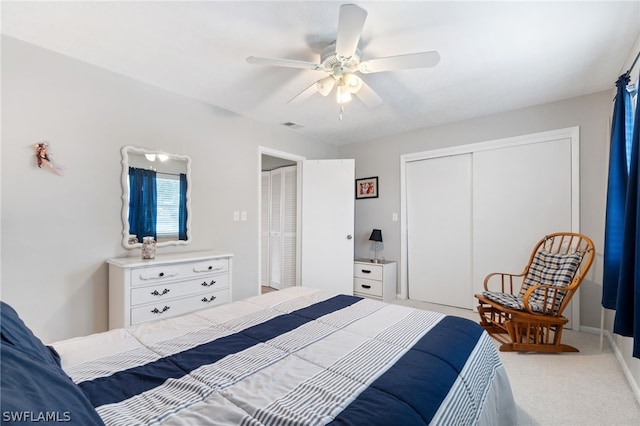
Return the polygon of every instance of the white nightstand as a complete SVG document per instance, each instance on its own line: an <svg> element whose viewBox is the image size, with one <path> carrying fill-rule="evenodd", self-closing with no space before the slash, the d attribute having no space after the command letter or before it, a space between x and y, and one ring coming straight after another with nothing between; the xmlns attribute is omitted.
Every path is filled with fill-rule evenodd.
<svg viewBox="0 0 640 426"><path fill-rule="evenodd" d="M356 295L378 299L387 302L396 299L396 262L392 261L380 261L376 264L369 259L356 259L354 262L354 294Z"/></svg>

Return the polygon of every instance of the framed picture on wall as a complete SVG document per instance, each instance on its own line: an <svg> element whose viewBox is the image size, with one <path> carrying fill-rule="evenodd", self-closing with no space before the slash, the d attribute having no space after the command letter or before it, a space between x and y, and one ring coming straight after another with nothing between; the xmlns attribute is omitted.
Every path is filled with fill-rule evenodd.
<svg viewBox="0 0 640 426"><path fill-rule="evenodd" d="M355 199L378 198L379 194L378 185L378 177L370 177L366 178L356 179L355 184Z"/></svg>

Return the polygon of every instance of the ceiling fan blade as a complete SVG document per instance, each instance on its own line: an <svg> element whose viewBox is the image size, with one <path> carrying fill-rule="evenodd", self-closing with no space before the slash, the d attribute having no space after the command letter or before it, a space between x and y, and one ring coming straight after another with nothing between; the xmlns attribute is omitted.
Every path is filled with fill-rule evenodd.
<svg viewBox="0 0 640 426"><path fill-rule="evenodd" d="M288 101L287 104L294 104L303 101L307 99L317 92L318 92L318 82L315 82L309 86Z"/></svg>
<svg viewBox="0 0 640 426"><path fill-rule="evenodd" d="M375 92L375 91L363 81L360 90L355 94L368 108L374 107L380 105L383 101Z"/></svg>
<svg viewBox="0 0 640 426"><path fill-rule="evenodd" d="M340 7L338 29L336 41L336 52L338 56L347 58L353 56L357 48L367 15L367 11L354 4L347 4Z"/></svg>
<svg viewBox="0 0 640 426"><path fill-rule="evenodd" d="M310 62L294 60L287 59L271 58L267 58L250 56L246 58L247 63L253 64L275 66L293 68L305 69L318 70L322 70L322 65Z"/></svg>
<svg viewBox="0 0 640 426"><path fill-rule="evenodd" d="M363 73L370 73L406 69L432 67L438 64L440 60L440 54L436 51L431 51L429 52L425 52L379 58L360 62L359 67L359 71Z"/></svg>

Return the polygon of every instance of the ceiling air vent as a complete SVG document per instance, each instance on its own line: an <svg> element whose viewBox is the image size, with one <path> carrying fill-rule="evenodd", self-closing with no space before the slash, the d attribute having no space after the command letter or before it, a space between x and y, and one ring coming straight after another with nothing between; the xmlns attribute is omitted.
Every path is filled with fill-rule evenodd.
<svg viewBox="0 0 640 426"><path fill-rule="evenodd" d="M292 122L285 122L280 124L282 125L293 129L297 129L302 127L303 126Z"/></svg>

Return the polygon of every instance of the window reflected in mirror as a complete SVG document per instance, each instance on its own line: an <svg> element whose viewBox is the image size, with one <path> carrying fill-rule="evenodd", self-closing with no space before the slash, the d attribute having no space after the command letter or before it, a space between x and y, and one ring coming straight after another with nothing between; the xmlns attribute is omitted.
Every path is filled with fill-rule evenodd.
<svg viewBox="0 0 640 426"><path fill-rule="evenodd" d="M139 247L144 237L153 237L159 245L188 244L190 237L189 223L190 192L189 181L190 161L189 157L128 146L122 148L123 160L123 245L127 248Z"/></svg>

